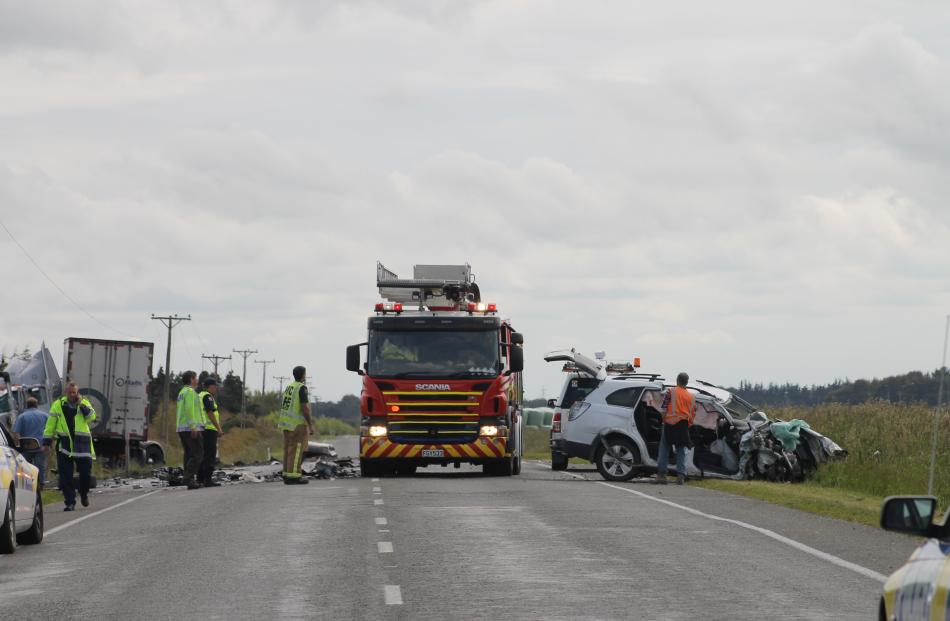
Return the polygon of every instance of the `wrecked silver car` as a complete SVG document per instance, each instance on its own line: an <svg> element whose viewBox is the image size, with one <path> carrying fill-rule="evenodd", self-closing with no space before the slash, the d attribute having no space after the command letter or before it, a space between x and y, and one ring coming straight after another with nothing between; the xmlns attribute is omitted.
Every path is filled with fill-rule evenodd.
<svg viewBox="0 0 950 621"><path fill-rule="evenodd" d="M565 372L570 373L561 396L576 394L578 382L585 381L585 391L566 409L560 401L555 416L560 434L551 438L552 468L557 469L571 457L583 458L595 464L603 477L609 480L627 480L656 471L662 424L661 406L665 390L670 387L660 375L625 371L611 374L607 364L570 352L550 353L545 359L552 362L565 362ZM837 444L812 430L802 421L772 421L763 413L727 390L705 382L695 382L688 387L696 399L696 416L690 431L691 446L686 455L686 476L736 479L759 478L775 481L799 481L825 461L846 454Z"/></svg>

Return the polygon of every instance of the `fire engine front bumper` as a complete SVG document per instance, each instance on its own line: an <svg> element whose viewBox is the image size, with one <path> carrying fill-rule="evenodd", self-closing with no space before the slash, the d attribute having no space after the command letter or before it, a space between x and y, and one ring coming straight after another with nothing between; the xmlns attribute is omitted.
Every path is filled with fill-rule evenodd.
<svg viewBox="0 0 950 621"><path fill-rule="evenodd" d="M463 444L404 444L392 442L386 438L364 438L360 438L360 460L373 460L378 459L397 460L420 464L435 464L459 462L481 463L509 456L506 437L479 438L472 442Z"/></svg>

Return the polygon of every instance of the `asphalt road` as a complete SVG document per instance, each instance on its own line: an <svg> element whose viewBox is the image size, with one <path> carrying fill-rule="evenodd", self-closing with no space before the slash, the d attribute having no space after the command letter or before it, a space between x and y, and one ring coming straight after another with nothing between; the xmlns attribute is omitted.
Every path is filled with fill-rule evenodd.
<svg viewBox="0 0 950 621"><path fill-rule="evenodd" d="M93 506L70 514L48 507L47 538L40 546L20 547L14 556L0 558L0 617L33 618L380 619L874 619L883 575L891 572L916 546L912 539L703 489L635 483L606 485L591 471L554 472L534 461L516 478L488 478L471 469L425 469L413 478L344 479L291 487L278 483L236 484L213 489L109 492L92 495Z"/></svg>

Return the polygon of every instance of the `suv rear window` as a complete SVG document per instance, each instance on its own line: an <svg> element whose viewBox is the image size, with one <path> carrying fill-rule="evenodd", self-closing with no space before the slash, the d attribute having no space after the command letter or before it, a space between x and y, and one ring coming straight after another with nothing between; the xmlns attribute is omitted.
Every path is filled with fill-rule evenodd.
<svg viewBox="0 0 950 621"><path fill-rule="evenodd" d="M610 405L626 407L634 407L643 389L642 387L633 387L629 388L624 388L616 391L607 396L605 400Z"/></svg>
<svg viewBox="0 0 950 621"><path fill-rule="evenodd" d="M563 409L568 409L577 401L582 400L596 388L600 382L598 379L589 377L577 377L569 380L562 401L556 406Z"/></svg>

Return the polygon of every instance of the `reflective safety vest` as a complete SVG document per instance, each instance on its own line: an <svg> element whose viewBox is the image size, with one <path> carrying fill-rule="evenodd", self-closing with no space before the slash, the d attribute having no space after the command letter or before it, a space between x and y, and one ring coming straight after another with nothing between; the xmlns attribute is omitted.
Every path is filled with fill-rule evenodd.
<svg viewBox="0 0 950 621"><path fill-rule="evenodd" d="M213 411L218 421L220 421L217 401L209 391L201 391L198 395L204 423L204 427L206 430L219 431L205 409L204 402L205 396L210 396L213 404Z"/></svg>
<svg viewBox="0 0 950 621"><path fill-rule="evenodd" d="M670 389L669 402L667 409L664 415L664 423L672 425L685 420L692 426L695 413L695 403L693 395L685 388L677 386Z"/></svg>
<svg viewBox="0 0 950 621"><path fill-rule="evenodd" d="M69 429L63 407L69 404L68 397L64 396L55 401L51 406L44 433L44 438L56 438L57 451L71 457L89 457L95 460L95 454L89 425L97 420L97 415L89 400L83 397L80 401L74 420L74 435L70 436ZM85 407L88 413L82 412Z"/></svg>
<svg viewBox="0 0 950 621"><path fill-rule="evenodd" d="M306 420L302 412L302 405L300 399L300 388L305 384L294 381L289 384L285 389L283 394L277 426L278 430L293 431L297 426L306 424Z"/></svg>
<svg viewBox="0 0 950 621"><path fill-rule="evenodd" d="M177 426L176 428L178 432L195 430L193 429L203 430L205 418L202 405L198 395L191 386L184 386L180 391L177 398Z"/></svg>

